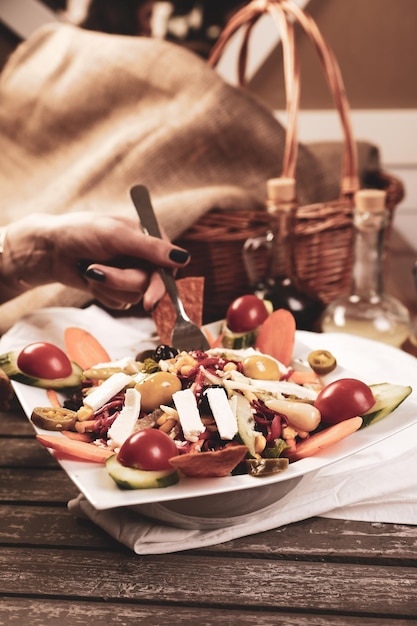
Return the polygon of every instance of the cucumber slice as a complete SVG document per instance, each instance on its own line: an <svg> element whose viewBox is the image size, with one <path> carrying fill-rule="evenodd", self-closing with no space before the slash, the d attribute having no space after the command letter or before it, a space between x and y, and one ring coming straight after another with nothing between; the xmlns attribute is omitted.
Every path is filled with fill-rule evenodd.
<svg viewBox="0 0 417 626"><path fill-rule="evenodd" d="M238 437L241 441L248 449L248 454L255 459L258 456L255 451L256 437L260 434L255 431L255 422L250 403L248 399L239 393L234 396L236 403L236 415L238 430Z"/></svg>
<svg viewBox="0 0 417 626"><path fill-rule="evenodd" d="M258 330L251 331L242 333L235 333L231 331L224 325L223 330L222 346L225 348L237 350L255 346Z"/></svg>
<svg viewBox="0 0 417 626"><path fill-rule="evenodd" d="M106 469L111 477L121 489L134 489L161 488L176 484L179 480L179 474L177 470L173 468L172 469L157 471L146 471L124 466L117 460L117 455L115 454L106 460Z"/></svg>
<svg viewBox="0 0 417 626"><path fill-rule="evenodd" d="M368 426L377 422L392 412L409 396L412 391L411 386L405 386L388 383L371 384L370 386L376 401L369 411L362 415L363 421L361 428Z"/></svg>
<svg viewBox="0 0 417 626"><path fill-rule="evenodd" d="M11 379L17 382L36 387L47 389L53 389L58 390L77 387L81 384L83 372L81 368L75 363L71 361L72 371L69 377L53 379L44 379L32 376L21 371L17 365L18 351L5 353L0 356L0 367L7 375Z"/></svg>

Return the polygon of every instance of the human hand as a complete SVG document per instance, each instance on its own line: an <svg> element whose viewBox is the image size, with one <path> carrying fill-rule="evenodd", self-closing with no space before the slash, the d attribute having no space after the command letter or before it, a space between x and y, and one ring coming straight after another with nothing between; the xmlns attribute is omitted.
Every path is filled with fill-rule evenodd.
<svg viewBox="0 0 417 626"><path fill-rule="evenodd" d="M2 267L2 280L9 289L16 294L29 288L48 283L56 282L87 291L105 306L114 309L125 309L143 299L144 309L150 311L163 295L165 290L157 269L158 265L174 269L186 265L189 259L188 252L171 244L168 240L155 238L144 235L137 220L112 216L99 216L89 213L72 213L58 216L53 215L33 214L8 225Z"/></svg>

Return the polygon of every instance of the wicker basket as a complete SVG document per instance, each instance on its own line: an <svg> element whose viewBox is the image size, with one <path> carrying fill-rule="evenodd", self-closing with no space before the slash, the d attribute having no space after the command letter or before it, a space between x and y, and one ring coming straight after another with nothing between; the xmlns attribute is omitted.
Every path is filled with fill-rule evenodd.
<svg viewBox="0 0 417 626"><path fill-rule="evenodd" d="M244 37L239 56L238 69L240 84L244 84L248 38L256 20L268 11L274 19L281 32L283 51L288 124L282 176L294 177L297 154L297 120L299 105L300 80L297 54L294 42L293 21L298 22L310 38L317 51L340 118L344 139L344 153L340 198L331 202L319 202L298 208L295 223L296 267L299 279L326 304L350 288L353 254L352 198L359 185L356 145L351 128L349 108L340 71L334 55L323 39L313 19L290 0L254 0L233 16L215 45L210 61L213 66L217 63L227 42L239 27L244 27ZM181 272L181 276L200 275L205 276L205 296L204 319L205 323L224 317L227 307L233 299L251 290L242 257L242 250L247 238L264 235L270 225L267 210L225 212L214 208L181 236L177 243L191 251L191 263ZM400 202L404 194L402 183L385 172L373 171L362 182L363 186L384 189L387 193L387 205L393 214L395 206Z"/></svg>
<svg viewBox="0 0 417 626"><path fill-rule="evenodd" d="M180 276L205 276L205 295L204 322L208 322L223 318L228 306L233 299L251 291L242 258L242 250L247 238L264 234L269 225L269 216L263 210L227 212L214 209L183 234L178 243L190 251L192 256L190 264L180 272ZM351 210L344 201L327 206L320 203L302 207L298 210L295 230L296 236L296 260L298 275L302 281L326 303L348 290L351 285L353 230ZM387 190L388 205L392 216L396 206L404 196L403 185L399 180L385 172L373 172L366 186Z"/></svg>
<svg viewBox="0 0 417 626"><path fill-rule="evenodd" d="M179 276L205 276L204 311L204 323L223 318L228 306L233 299L250 291L247 275L243 264L242 249L247 238L264 234L268 228L269 222L269 216L263 210L226 212L221 210L213 209L197 223L184 233L180 240L176 242L190 251L191 255L191 260L188 266L179 272Z"/></svg>

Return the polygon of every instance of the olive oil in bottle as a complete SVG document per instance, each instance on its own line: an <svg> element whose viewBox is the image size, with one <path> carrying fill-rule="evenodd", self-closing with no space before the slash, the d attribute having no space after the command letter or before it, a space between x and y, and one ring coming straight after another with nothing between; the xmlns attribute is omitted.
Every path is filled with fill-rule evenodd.
<svg viewBox="0 0 417 626"><path fill-rule="evenodd" d="M351 292L347 295L338 298L327 306L322 316L321 327L324 332L340 332L358 335L399 347L403 344L410 334L410 317L408 309L399 300L384 292L383 275L383 266L385 247L385 233L388 217L385 201L386 194L383 190L368 189L356 192L353 220L355 229L354 258Z"/></svg>

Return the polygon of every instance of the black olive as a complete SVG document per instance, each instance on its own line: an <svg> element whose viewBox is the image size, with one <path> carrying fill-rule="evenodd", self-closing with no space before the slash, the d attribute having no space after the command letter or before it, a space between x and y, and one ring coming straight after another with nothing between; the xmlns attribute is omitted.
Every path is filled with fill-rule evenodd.
<svg viewBox="0 0 417 626"><path fill-rule="evenodd" d="M227 396L227 393L225 389L222 385L218 384L212 384L214 385L209 385L204 388L201 394L199 405L199 410L202 415L208 416L212 415L211 409L209 403L207 399L207 390L213 388L221 388Z"/></svg>
<svg viewBox="0 0 417 626"><path fill-rule="evenodd" d="M161 344L153 351L152 357L157 363L161 360L166 360L174 358L178 355L178 350L171 346L165 344Z"/></svg>
<svg viewBox="0 0 417 626"><path fill-rule="evenodd" d="M148 349L146 350L145 350L136 354L135 360L138 362L143 362L147 359L149 358L153 358L154 350L155 349Z"/></svg>

